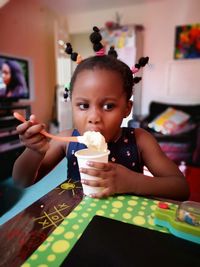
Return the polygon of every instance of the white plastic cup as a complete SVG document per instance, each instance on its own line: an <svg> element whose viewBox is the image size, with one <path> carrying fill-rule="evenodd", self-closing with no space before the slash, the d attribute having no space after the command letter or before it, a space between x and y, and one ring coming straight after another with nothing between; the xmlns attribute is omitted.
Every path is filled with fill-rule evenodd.
<svg viewBox="0 0 200 267"><path fill-rule="evenodd" d="M80 151L75 152L75 156L77 157L79 168L84 167L82 168L87 168L94 169L96 168L91 167L86 164L86 162L90 161L107 163L108 161L108 156L110 152L109 150L105 151L106 152L98 151L94 151L90 149L86 148L87 149L78 150ZM95 194L102 191L105 188L101 187L93 187L88 185L82 184L83 189L83 193L88 196L90 196L90 194ZM92 176L87 174L81 173L80 172L81 179L94 180L102 179L100 177Z"/></svg>

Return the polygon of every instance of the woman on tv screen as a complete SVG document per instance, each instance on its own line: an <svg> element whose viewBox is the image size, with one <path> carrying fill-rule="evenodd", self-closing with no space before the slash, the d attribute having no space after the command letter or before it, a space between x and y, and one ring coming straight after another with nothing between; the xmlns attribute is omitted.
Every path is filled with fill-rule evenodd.
<svg viewBox="0 0 200 267"><path fill-rule="evenodd" d="M24 74L20 65L17 61L5 60L1 65L1 71L2 81L5 86L4 90L0 90L1 91L0 95L6 98L26 98L28 91L25 79Z"/></svg>

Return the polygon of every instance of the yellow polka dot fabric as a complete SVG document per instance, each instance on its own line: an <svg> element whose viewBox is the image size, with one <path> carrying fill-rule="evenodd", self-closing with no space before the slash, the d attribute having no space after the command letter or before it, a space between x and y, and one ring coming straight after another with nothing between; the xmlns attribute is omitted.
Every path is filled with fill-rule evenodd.
<svg viewBox="0 0 200 267"><path fill-rule="evenodd" d="M64 220L28 259L21 267L46 266L50 267L59 266L63 261L82 234L89 223L95 215L98 215L128 223L168 233L167 229L154 225L154 211L159 201L130 195L126 195L124 196L117 196L104 199L93 199L86 196L80 203ZM175 204L167 203L170 205L175 206Z"/></svg>

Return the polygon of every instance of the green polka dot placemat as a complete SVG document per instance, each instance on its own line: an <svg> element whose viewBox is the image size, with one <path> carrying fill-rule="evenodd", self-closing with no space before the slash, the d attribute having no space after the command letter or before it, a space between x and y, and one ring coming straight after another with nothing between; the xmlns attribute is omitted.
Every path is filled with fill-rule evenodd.
<svg viewBox="0 0 200 267"><path fill-rule="evenodd" d="M85 197L80 203L64 220L27 260L21 267L29 267L36 266L40 267L59 266L63 261L82 234L94 215L98 215L128 223L168 233L167 229L154 225L154 211L156 208L159 201L130 195L124 195L122 196L110 197L106 199L96 199ZM174 204L168 203L170 205L176 206Z"/></svg>

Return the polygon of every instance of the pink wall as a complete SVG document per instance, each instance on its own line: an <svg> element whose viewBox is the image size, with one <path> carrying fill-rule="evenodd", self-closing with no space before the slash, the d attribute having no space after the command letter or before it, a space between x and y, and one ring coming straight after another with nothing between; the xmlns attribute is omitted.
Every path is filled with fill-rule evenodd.
<svg viewBox="0 0 200 267"><path fill-rule="evenodd" d="M38 119L47 123L51 120L54 98L54 94L56 82L55 71L54 35L54 15L39 6L36 1L16 0L18 1L12 0L1 9L0 10L0 53L27 58L31 60L33 68L34 97L31 101L32 112L38 117Z"/></svg>

